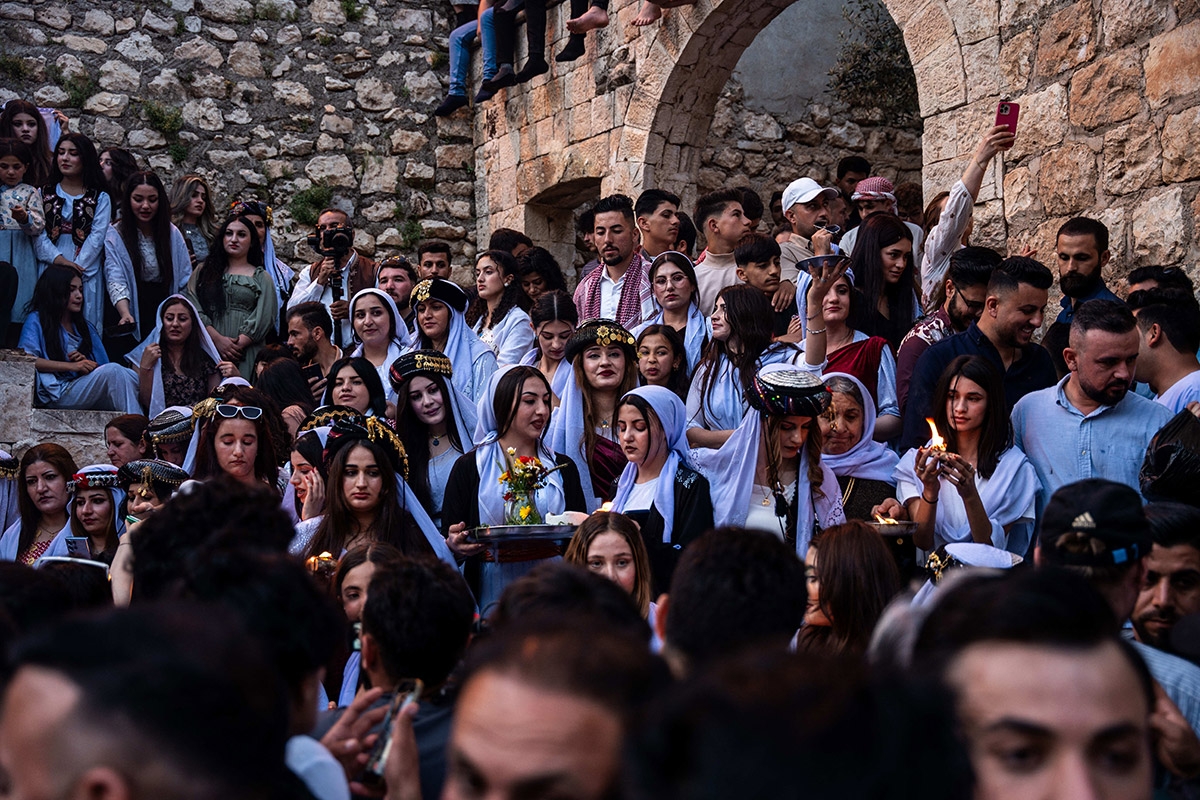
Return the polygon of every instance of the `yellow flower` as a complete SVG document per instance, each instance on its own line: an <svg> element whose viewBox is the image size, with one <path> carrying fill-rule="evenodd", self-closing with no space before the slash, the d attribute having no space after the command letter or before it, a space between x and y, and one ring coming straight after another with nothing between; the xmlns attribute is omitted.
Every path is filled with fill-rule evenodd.
<svg viewBox="0 0 1200 800"><path fill-rule="evenodd" d="M523 506L520 512L520 516L522 520L527 519L531 512L531 508L528 506Z"/></svg>

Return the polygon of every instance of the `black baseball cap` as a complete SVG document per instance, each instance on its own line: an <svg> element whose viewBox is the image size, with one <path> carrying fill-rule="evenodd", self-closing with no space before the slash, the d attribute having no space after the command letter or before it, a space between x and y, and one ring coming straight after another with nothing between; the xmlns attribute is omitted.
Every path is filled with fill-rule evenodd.
<svg viewBox="0 0 1200 800"><path fill-rule="evenodd" d="M1145 515L1141 496L1130 486L1103 479L1086 479L1061 487L1052 495L1044 511L1039 537L1039 548L1045 562L1067 566L1104 566L1134 563L1147 554L1152 546L1149 525Z"/></svg>

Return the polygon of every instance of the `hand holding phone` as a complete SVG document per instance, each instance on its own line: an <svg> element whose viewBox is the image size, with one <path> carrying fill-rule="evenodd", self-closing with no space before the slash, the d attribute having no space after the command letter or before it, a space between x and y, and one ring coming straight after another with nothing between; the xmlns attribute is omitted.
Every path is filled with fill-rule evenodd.
<svg viewBox="0 0 1200 800"><path fill-rule="evenodd" d="M1011 101L1003 100L998 104L995 122L996 126L1006 126L1011 134L1016 134L1020 108L1019 104Z"/></svg>
<svg viewBox="0 0 1200 800"><path fill-rule="evenodd" d="M65 538L67 552L70 557L79 559L92 560L92 555L89 539L85 536L81 537L70 536Z"/></svg>

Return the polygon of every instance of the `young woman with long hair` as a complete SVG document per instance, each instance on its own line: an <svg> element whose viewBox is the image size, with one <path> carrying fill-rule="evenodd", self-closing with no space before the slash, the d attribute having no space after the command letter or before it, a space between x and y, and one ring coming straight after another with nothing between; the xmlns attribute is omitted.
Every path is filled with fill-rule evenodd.
<svg viewBox="0 0 1200 800"><path fill-rule="evenodd" d="M18 139L0 137L0 262L6 262L10 267L0 267L7 275L0 286L4 296L0 301L0 340L7 339L10 322L22 323L24 319L24 306L28 301L39 272L35 244L46 226L41 194L38 189L26 180L33 162L30 148Z"/></svg>
<svg viewBox="0 0 1200 800"><path fill-rule="evenodd" d="M863 523L856 521L828 528L815 536L805 556L808 602L797 650L842 656L863 657L875 627L888 604L901 590L901 579L895 563L880 535Z"/></svg>
<svg viewBox="0 0 1200 800"><path fill-rule="evenodd" d="M478 433L484 434L477 447L457 460L450 474L443 503L442 524L450 548L461 557L486 556L468 561L466 574L473 587L481 611L487 613L507 584L528 572L542 560L559 557L560 550L551 541L501 545L485 556L485 546L469 542L468 531L482 525L503 525L505 501L500 477L517 457L536 457L544 466L559 468L548 475L546 485L536 491L535 499L542 514L588 510L578 471L573 461L561 452L554 452L542 438L551 414L551 389L543 373L530 366L511 366L498 371L489 381L479 411Z"/></svg>
<svg viewBox="0 0 1200 800"><path fill-rule="evenodd" d="M711 326L699 307L699 289L694 265L688 257L673 250L661 254L654 259L650 267L649 278L660 312L632 331L636 337L652 325L666 325L678 332L683 340L686 351L684 370L688 379L693 375L711 338Z"/></svg>
<svg viewBox="0 0 1200 800"><path fill-rule="evenodd" d="M217 211L208 182L202 175L191 173L177 177L172 186L169 199L172 219L190 246L193 266L203 262L206 258L219 226Z"/></svg>
<svg viewBox="0 0 1200 800"><path fill-rule="evenodd" d="M862 321L862 329L866 334L885 338L894 356L903 339L920 315L920 305L913 261L913 233L903 221L887 212L870 215L862 224L850 264L857 284L863 290L865 311Z"/></svg>
<svg viewBox="0 0 1200 800"><path fill-rule="evenodd" d="M294 441L289 459L291 470L289 481L290 490L285 492L285 511L289 510L286 504L288 492L292 497L294 517L298 523L321 516L325 506L325 487L328 477L324 455L324 445L330 429L326 426L300 432Z"/></svg>
<svg viewBox="0 0 1200 800"><path fill-rule="evenodd" d="M286 317L283 312L291 295L293 278L296 272L277 258L272 234L273 222L273 212L271 207L259 200L240 200L232 204L226 217L246 217L254 224L262 249L263 267L275 285L279 315L278 321L279 331L286 331Z"/></svg>
<svg viewBox="0 0 1200 800"><path fill-rule="evenodd" d="M396 396L388 380L388 372L392 363L411 347L411 336L392 298L380 289L368 288L358 292L350 301L349 310L356 346L349 355L363 358L370 362L378 374L388 404L396 404Z"/></svg>
<svg viewBox="0 0 1200 800"><path fill-rule="evenodd" d="M389 379L398 397L396 407L396 429L409 457L410 485L436 525L440 526L445 489L452 469L458 458L473 447L474 432L477 422L476 408L452 383L452 365L447 357L437 351L419 350L404 355L391 365Z"/></svg>
<svg viewBox="0 0 1200 800"><path fill-rule="evenodd" d="M66 449L54 443L43 443L30 448L21 457L17 479L19 518L8 527L0 539L0 559L31 565L43 556L63 556L67 555L65 537L70 535L68 507L69 499L68 482L77 469L74 459Z"/></svg>
<svg viewBox="0 0 1200 800"><path fill-rule="evenodd" d="M630 594L643 617L651 616L652 598L659 596L652 586L650 558L634 520L622 513L600 511L590 515L578 528L567 547L563 557L565 561L601 575L617 584Z"/></svg>
<svg viewBox="0 0 1200 800"><path fill-rule="evenodd" d="M812 371L820 371L825 365L826 326L820 301L844 272L845 263L833 262L824 265L812 273L807 292L809 318L805 321L807 336L803 353L791 344L773 342L773 309L764 293L743 283L728 286L719 291L710 320L712 340L694 374L687 398L688 440L692 447L716 448L721 446L741 423L748 409L746 398L753 387L755 375L765 365L785 363Z"/></svg>
<svg viewBox="0 0 1200 800"><path fill-rule="evenodd" d="M795 547L797 554L803 557L815 532L845 522L837 480L831 469L821 461L821 435L817 419L829 404L829 393L817 375L784 363L765 366L755 375L749 395L752 410L720 449L698 449L691 452L698 470L710 480L713 498L720 498L715 507L715 526L731 525L769 531Z"/></svg>
<svg viewBox="0 0 1200 800"><path fill-rule="evenodd" d="M219 230L213 247L204 263L192 276L188 284L187 295L200 312L201 318L223 359L237 365L243 378L249 380L255 356L264 343L268 333L274 328L278 307L275 285L263 267L261 243L252 221L244 217L227 219Z"/></svg>
<svg viewBox="0 0 1200 800"><path fill-rule="evenodd" d="M265 485L277 490L278 478L278 465L275 459L276 443L264 409L258 406L241 405L219 402L215 405L213 418L203 426L197 450L196 477L202 480L212 479L224 476L238 482L253 486Z"/></svg>
<svg viewBox="0 0 1200 800"><path fill-rule="evenodd" d="M567 344L578 325L578 311L570 295L562 290L550 290L539 295L530 312L530 319L535 334L534 347L521 359L521 364L535 366L541 371L551 385L555 404L559 402L564 388L572 373L570 369L561 369Z"/></svg>
<svg viewBox="0 0 1200 800"><path fill-rule="evenodd" d="M687 398L689 382L687 367L687 356L684 341L677 330L666 324L652 324L643 328L637 336L638 370L643 384L661 386L675 393L683 400Z"/></svg>
<svg viewBox="0 0 1200 800"><path fill-rule="evenodd" d="M118 538L125 528L125 522L121 515L126 496L116 467L106 464L98 464L85 467L73 474L69 487L72 496L70 529L72 537L87 537L91 559L111 565L118 545Z"/></svg>
<svg viewBox="0 0 1200 800"><path fill-rule="evenodd" d="M895 469L897 499L904 505L908 518L919 523L914 535L915 546L929 551L949 542L979 542L1024 556L1030 542L1039 483L1035 471L1022 452L1012 445L1011 425L1005 405L1003 383L998 370L984 357L963 355L948 364L935 390L932 420L945 440L944 450L929 445L907 451Z"/></svg>
<svg viewBox="0 0 1200 800"><path fill-rule="evenodd" d="M326 406L337 405L353 408L362 414L383 419L386 413L386 403L385 390L373 365L362 357L348 357L336 361L330 369L322 404Z"/></svg>
<svg viewBox="0 0 1200 800"><path fill-rule="evenodd" d="M468 306L468 297L461 288L447 280L435 278L421 281L412 290L412 304L417 325L418 341L413 345L421 349L433 349L443 353L452 361L455 385L474 402L478 402L483 395L491 375L497 370L498 364L495 354L489 346L482 342L467 323L464 314Z"/></svg>
<svg viewBox="0 0 1200 800"><path fill-rule="evenodd" d="M221 380L238 374L235 365L221 358L196 309L188 298L181 294L173 294L161 302L155 315L156 325L144 341L127 355L125 359L138 367L139 397L152 418L170 406L192 406L208 396Z"/></svg>
<svg viewBox="0 0 1200 800"><path fill-rule="evenodd" d="M20 337L19 348L34 356L37 375L37 400L48 407L63 408L109 409L123 413L141 413L137 390L137 377L133 371L109 360L97 330L84 317L83 282L75 269L51 264L43 273L36 284Z"/></svg>
<svg viewBox="0 0 1200 800"><path fill-rule="evenodd" d="M453 564L454 560L445 542L407 484L407 459L405 450L393 431L377 419L360 418L356 420L340 419L334 421L327 440L326 455L328 470L325 511L321 517L306 521L297 526L297 535L290 548L292 552L306 559L324 552L339 556L354 546L379 541L391 544L408 556L434 556Z"/></svg>
<svg viewBox="0 0 1200 800"><path fill-rule="evenodd" d="M826 373L838 372L850 375L860 381L869 392L876 408L876 422L873 437L878 441L887 441L897 436L901 431L902 424L896 392L896 361L887 341L881 337L867 335L854 327L855 321L862 316L863 293L855 287L848 274L838 277L821 300L809 305L810 309L821 308L825 330ZM803 345L806 349L810 343L806 340Z"/></svg>
<svg viewBox="0 0 1200 800"><path fill-rule="evenodd" d="M532 247L525 250L517 259L517 270L519 282L531 308L544 293L555 291L567 292L567 286L561 267L549 251L541 247Z"/></svg>
<svg viewBox="0 0 1200 800"><path fill-rule="evenodd" d="M55 264L74 268L82 276L87 320L98 330L103 330L103 305L104 282L102 271L105 254L105 240L111 214L111 200L93 143L84 134L64 134L56 145L51 171L48 180L41 188L46 225L35 244L38 260L44 265Z"/></svg>
<svg viewBox="0 0 1200 800"><path fill-rule="evenodd" d="M612 320L600 320L583 323L568 342L565 357L572 365L574 380L568 381L559 407L552 418L548 438L552 450L569 454L579 469L590 511L614 498L616 481L627 462L617 441L616 411L619 400L638 385L637 361L635 341L629 332Z"/></svg>
<svg viewBox="0 0 1200 800"><path fill-rule="evenodd" d="M617 410L618 435L627 463L620 477L611 509L629 516L638 523L652 569L651 576L656 596L668 590L672 574L684 548L700 535L714 526L714 514L709 481L692 467L686 437L686 410L678 395L662 387L644 386L633 390L622 398Z"/></svg>
<svg viewBox="0 0 1200 800"><path fill-rule="evenodd" d="M30 148L31 162L25 182L39 188L48 184L53 168L54 157L47 126L37 106L27 101L19 99L12 99L5 103L0 113L0 138L15 138Z"/></svg>
<svg viewBox="0 0 1200 800"><path fill-rule="evenodd" d="M487 250L477 255L475 269L477 296L465 313L466 322L479 337L496 354L498 365L517 364L534 344L534 331L526 311L531 305L520 285L516 260L507 252L500 250Z"/></svg>

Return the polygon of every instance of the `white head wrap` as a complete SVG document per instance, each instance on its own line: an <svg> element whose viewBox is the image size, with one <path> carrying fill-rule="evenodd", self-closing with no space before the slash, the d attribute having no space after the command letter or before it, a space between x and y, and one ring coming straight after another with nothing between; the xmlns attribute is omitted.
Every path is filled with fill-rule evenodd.
<svg viewBox="0 0 1200 800"><path fill-rule="evenodd" d="M655 386L642 386L628 392L624 398L636 396L646 401L657 416L666 440L667 457L657 480L653 504L664 520L663 543L671 543L674 518L674 497L675 475L680 463L690 467L690 458L686 436L686 407L675 393L663 387ZM612 511L623 512L638 475L638 466L630 461L619 478L617 491L612 504Z"/></svg>
<svg viewBox="0 0 1200 800"><path fill-rule="evenodd" d="M876 408L871 394L860 380L846 373L833 372L822 375L825 380L835 377L844 378L853 382L858 388L863 400L864 429L860 440L848 451L839 455L822 454L822 463L830 467L836 476L848 476L865 480L876 480L895 485L893 473L900 457L885 445L874 441L873 436L876 425Z"/></svg>
<svg viewBox="0 0 1200 800"><path fill-rule="evenodd" d="M167 305L179 301L186 304L192 316L192 325L198 328L202 351L212 359L214 367L223 360L220 355L197 309L184 295L174 294L165 299L158 307L155 318L156 325L149 335L138 345L126 355L126 360L136 368L140 364L142 355L149 344L158 344L162 347L162 318ZM148 416L152 419L165 409L165 397L162 379L162 364L166 356L165 351L153 367L153 382Z"/></svg>

